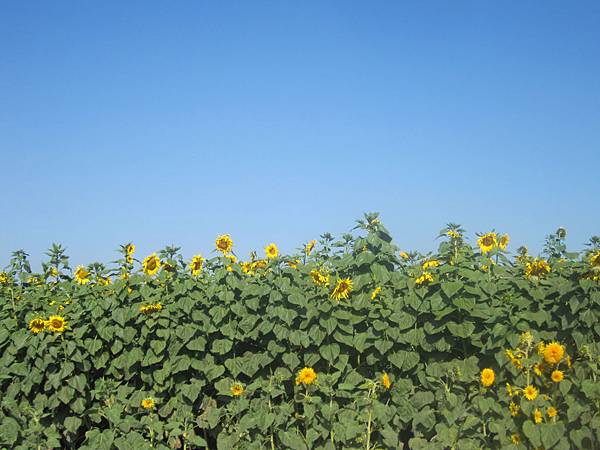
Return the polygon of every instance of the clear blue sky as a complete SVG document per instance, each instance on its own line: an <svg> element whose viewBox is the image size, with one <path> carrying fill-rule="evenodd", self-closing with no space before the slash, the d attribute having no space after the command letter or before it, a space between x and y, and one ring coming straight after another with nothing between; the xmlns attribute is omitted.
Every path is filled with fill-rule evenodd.
<svg viewBox="0 0 600 450"><path fill-rule="evenodd" d="M37 265L52 241L67 245L73 264L113 260L118 244L134 240L141 256L172 243L182 245L184 256L211 252L216 234L231 233L240 257L273 241L287 252L326 231L338 234L349 230L364 211L378 211L402 249L434 249L436 232L450 221L461 222L470 233L494 229L512 234L511 250L524 243L539 252L545 235L562 225L569 229L569 246L579 250L592 234L600 234L600 1L527 1L483 2L258 1L247 2L61 1L2 2L0 6L0 266L7 264L10 250L25 248Z"/></svg>

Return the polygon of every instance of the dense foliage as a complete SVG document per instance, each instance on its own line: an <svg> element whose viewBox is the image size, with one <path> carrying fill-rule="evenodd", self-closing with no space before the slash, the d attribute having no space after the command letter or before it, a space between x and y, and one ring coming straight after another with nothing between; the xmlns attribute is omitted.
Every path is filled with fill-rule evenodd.
<svg viewBox="0 0 600 450"><path fill-rule="evenodd" d="M336 240L326 233L317 244L313 240L296 255L281 256L275 244L266 247L266 258L237 262L229 236L218 237L214 257L205 260L198 255L186 263L174 247L137 261L133 244L122 246L122 258L109 268L97 263L71 270L62 246L54 245L41 273L32 273L25 252L15 252L7 270L0 274L0 447L15 449L79 448L96 449L182 448L301 449L389 448L438 449L542 448L547 449L600 448L600 284L600 254L596 238L582 254L566 253L563 229L547 238L546 259L530 257L522 247L515 258L508 258L508 237L490 233L480 236L475 249L466 243L463 230L452 224L440 233L441 244L436 255L400 252L375 213L358 222L357 231Z"/></svg>

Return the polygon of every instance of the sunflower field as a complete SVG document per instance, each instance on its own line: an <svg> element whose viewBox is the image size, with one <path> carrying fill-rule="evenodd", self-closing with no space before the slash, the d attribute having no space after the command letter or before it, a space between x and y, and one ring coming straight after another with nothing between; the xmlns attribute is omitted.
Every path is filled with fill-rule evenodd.
<svg viewBox="0 0 600 450"><path fill-rule="evenodd" d="M275 243L242 262L235 254L235 242L229 234L217 237L213 253L185 260L174 246L138 259L132 242L121 246L119 260L109 266L97 263L71 268L63 247L54 244L40 273L33 273L24 251L15 252L0 277L0 448L13 449L369 449L600 449L600 238L594 237L582 252L567 252L564 228L548 236L542 257L532 257L524 246L511 254L508 235L491 232L477 236L471 245L458 225L451 224L439 233L440 245L435 255L401 251L375 214L366 214L353 230L337 239L327 233L290 255L281 255Z"/></svg>

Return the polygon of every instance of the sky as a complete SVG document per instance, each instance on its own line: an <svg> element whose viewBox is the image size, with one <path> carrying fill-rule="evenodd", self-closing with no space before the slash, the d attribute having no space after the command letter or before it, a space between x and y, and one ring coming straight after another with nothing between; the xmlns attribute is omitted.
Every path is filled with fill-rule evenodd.
<svg viewBox="0 0 600 450"><path fill-rule="evenodd" d="M510 233L512 250L525 243L533 253L541 251L545 236L563 225L568 231L568 246L580 251L589 238L600 233L600 11L599 1L438 1L416 2L380 1L128 1L77 2L60 0L0 3L0 268L8 263L11 250L27 250L36 270L53 241L66 245L72 265L115 260L120 243L135 242L140 257L175 243L186 257L199 253L210 256L217 234L231 233L239 257L274 241L285 254L325 232L339 234L349 231L364 212L377 211L401 250L435 250L437 233L449 222L461 223L474 244L476 233L493 230Z"/></svg>

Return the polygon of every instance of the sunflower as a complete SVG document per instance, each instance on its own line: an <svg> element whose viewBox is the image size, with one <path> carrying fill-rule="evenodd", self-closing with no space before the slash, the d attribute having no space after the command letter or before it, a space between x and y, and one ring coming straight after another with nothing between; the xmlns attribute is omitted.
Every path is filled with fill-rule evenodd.
<svg viewBox="0 0 600 450"><path fill-rule="evenodd" d="M89 276L90 274L82 265L78 265L75 271L75 280L78 284L83 285L84 285L90 282Z"/></svg>
<svg viewBox="0 0 600 450"><path fill-rule="evenodd" d="M425 270L426 270L431 267L438 267L440 264L441 263L437 260L433 259L425 262L422 264L422 269Z"/></svg>
<svg viewBox="0 0 600 450"><path fill-rule="evenodd" d="M410 258L410 257L408 253L404 251L402 251L398 254L405 260L411 259Z"/></svg>
<svg viewBox="0 0 600 450"><path fill-rule="evenodd" d="M517 445L521 442L521 438L519 434L517 433L515 433L511 435L511 440L513 444Z"/></svg>
<svg viewBox="0 0 600 450"><path fill-rule="evenodd" d="M494 383L495 375L494 371L492 369L488 368L484 368L481 373L481 382L484 387L489 387Z"/></svg>
<svg viewBox="0 0 600 450"><path fill-rule="evenodd" d="M286 263L290 268L295 269L296 269L301 260L298 259L293 259L286 261Z"/></svg>
<svg viewBox="0 0 600 450"><path fill-rule="evenodd" d="M489 232L479 237L477 243L482 253L487 253L494 249L497 245L497 234L494 232Z"/></svg>
<svg viewBox="0 0 600 450"><path fill-rule="evenodd" d="M215 240L216 249L224 254L226 254L230 252L232 248L233 244L233 242L230 236L231 235L226 234L225 235L221 235L217 237L216 242Z"/></svg>
<svg viewBox="0 0 600 450"><path fill-rule="evenodd" d="M29 322L29 328L32 333L37 334L43 331L45 327L45 322L42 318L38 317L36 317Z"/></svg>
<svg viewBox="0 0 600 450"><path fill-rule="evenodd" d="M554 370L551 375L551 378L553 382L557 383L561 382L564 378L564 374L562 371L558 370Z"/></svg>
<svg viewBox="0 0 600 450"><path fill-rule="evenodd" d="M527 262L525 269L525 275L528 279L534 277L540 278L544 276L549 273L550 273L551 269L548 263L544 259L535 258L533 261Z"/></svg>
<svg viewBox="0 0 600 450"><path fill-rule="evenodd" d="M153 409L155 405L155 402L153 398L146 398L141 401L141 407L148 410L151 409Z"/></svg>
<svg viewBox="0 0 600 450"><path fill-rule="evenodd" d="M308 242L305 247L305 255L308 256L310 255L316 244L316 240L312 240Z"/></svg>
<svg viewBox="0 0 600 450"><path fill-rule="evenodd" d="M223 255L232 263L226 266L226 270L232 272L233 270L233 264L237 263L238 261L237 257L235 255L231 254L227 255Z"/></svg>
<svg viewBox="0 0 600 450"><path fill-rule="evenodd" d="M560 344L554 341L545 346L543 354L545 361L550 364L558 364L564 356L564 347Z"/></svg>
<svg viewBox="0 0 600 450"><path fill-rule="evenodd" d="M382 384L386 390L389 390L391 387L391 383L392 385L389 375L386 373L388 372L383 372L381 380Z"/></svg>
<svg viewBox="0 0 600 450"><path fill-rule="evenodd" d="M240 384L238 383L236 383L232 385L230 389L232 395L237 397L242 395L244 391L244 387Z"/></svg>
<svg viewBox="0 0 600 450"><path fill-rule="evenodd" d="M338 279L334 288L331 294L331 298L337 301L341 299L348 299L349 295L353 288L352 281L349 277L344 279Z"/></svg>
<svg viewBox="0 0 600 450"><path fill-rule="evenodd" d="M376 287L371 294L371 300L375 300L380 293L382 288L380 287Z"/></svg>
<svg viewBox="0 0 600 450"><path fill-rule="evenodd" d="M538 395L538 391L534 386L530 385L527 385L523 390L523 394L527 400L533 401Z"/></svg>
<svg viewBox="0 0 600 450"><path fill-rule="evenodd" d="M0 272L0 285L5 286L7 286L9 283L9 279L10 281L9 275L5 272Z"/></svg>
<svg viewBox="0 0 600 450"><path fill-rule="evenodd" d="M200 274L202 270L204 258L200 255L194 255L190 264L190 268L193 276L196 276Z"/></svg>
<svg viewBox="0 0 600 450"><path fill-rule="evenodd" d="M498 243L498 248L499 246L502 250L506 250L507 247L509 242L510 238L508 234L503 234L505 235L502 235Z"/></svg>
<svg viewBox="0 0 600 450"><path fill-rule="evenodd" d="M452 239L457 240L461 238L462 237L460 233L454 230L450 230L445 233Z"/></svg>
<svg viewBox="0 0 600 450"><path fill-rule="evenodd" d="M240 265L243 273L246 274L250 275L253 273L252 268L252 262L248 261L244 262L241 262Z"/></svg>
<svg viewBox="0 0 600 450"><path fill-rule="evenodd" d="M50 276L54 277L58 277L59 273L59 270L55 267L51 267L49 272Z"/></svg>
<svg viewBox="0 0 600 450"><path fill-rule="evenodd" d="M600 250L599 250L594 253L590 255L590 264L593 266L600 267Z"/></svg>
<svg viewBox="0 0 600 450"><path fill-rule="evenodd" d="M511 401L509 407L510 413L511 411L511 416L516 417L519 413L520 408L518 405Z"/></svg>
<svg viewBox="0 0 600 450"><path fill-rule="evenodd" d="M45 323L45 328L53 332L58 333L63 333L66 329L66 323L65 319L61 316L55 315L51 315Z"/></svg>
<svg viewBox="0 0 600 450"><path fill-rule="evenodd" d="M273 242L264 248L266 256L269 259L273 259L277 257L279 255L279 251L277 247Z"/></svg>
<svg viewBox="0 0 600 450"><path fill-rule="evenodd" d="M418 285L420 285L424 283L433 282L434 280L432 275L428 272L423 272L422 275L417 278L416 277L415 283Z"/></svg>
<svg viewBox="0 0 600 450"><path fill-rule="evenodd" d="M148 315L156 312L160 312L163 308L162 304L160 303L156 303L154 304L144 305L140 306L139 311L144 314Z"/></svg>
<svg viewBox="0 0 600 450"><path fill-rule="evenodd" d="M539 376L542 376L543 372L542 370L543 368L542 364L538 363L533 366L534 373Z"/></svg>
<svg viewBox="0 0 600 450"><path fill-rule="evenodd" d="M329 274L325 272L321 272L321 271L317 269L312 269L314 270L311 270L310 274L314 283L315 284L319 286L328 286L329 284L329 278L330 278Z"/></svg>
<svg viewBox="0 0 600 450"><path fill-rule="evenodd" d="M98 285L103 286L107 286L112 284L112 280L109 275L106 277L98 276L96 282Z"/></svg>
<svg viewBox="0 0 600 450"><path fill-rule="evenodd" d="M136 247L135 246L133 243L129 243L126 247L126 251L127 255L133 255L135 252Z"/></svg>
<svg viewBox="0 0 600 450"><path fill-rule="evenodd" d="M155 252L144 259L142 264L144 273L151 276L155 275L159 271L161 264L161 262Z"/></svg>
<svg viewBox="0 0 600 450"><path fill-rule="evenodd" d="M558 412L556 408L552 406L551 406L547 408L547 414L549 418L552 418L556 416Z"/></svg>
<svg viewBox="0 0 600 450"><path fill-rule="evenodd" d="M304 368L300 370L297 376L295 381L296 385L302 384L307 385L313 384L317 380L317 375L313 368L308 367L304 367Z"/></svg>
<svg viewBox="0 0 600 450"><path fill-rule="evenodd" d="M543 415L539 408L536 408L534 414L534 420L536 424L537 424L541 423L543 419Z"/></svg>

